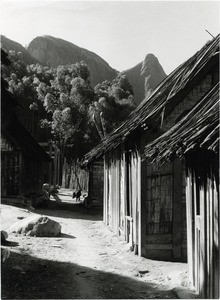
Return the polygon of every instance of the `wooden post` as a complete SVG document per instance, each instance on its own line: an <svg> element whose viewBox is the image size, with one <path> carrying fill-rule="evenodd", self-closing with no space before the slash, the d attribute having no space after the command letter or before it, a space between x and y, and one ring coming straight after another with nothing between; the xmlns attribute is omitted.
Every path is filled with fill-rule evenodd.
<svg viewBox="0 0 220 300"><path fill-rule="evenodd" d="M207 185L205 193L206 193L206 200L205 204L206 208L206 225L205 229L206 233L206 238L205 251L207 256L206 263L206 267L207 273L206 278L207 290L206 292L207 294L208 299L211 292L210 286L211 288L210 263L210 227L211 229L210 222L210 203L211 201L210 196L211 188L210 179L207 179Z"/></svg>
<svg viewBox="0 0 220 300"><path fill-rule="evenodd" d="M92 204L93 198L93 173L92 166L94 162L92 162L89 168L89 175L88 190L88 204Z"/></svg>
<svg viewBox="0 0 220 300"><path fill-rule="evenodd" d="M207 244L206 237L207 239L206 232L206 204L205 206L206 199L206 195L203 185L200 190L200 217L200 248L199 267L199 291L202 298L206 297L207 287L207 281L206 274L207 276L206 250L206 242Z"/></svg>
<svg viewBox="0 0 220 300"><path fill-rule="evenodd" d="M187 185L186 186L186 196L187 224L187 252L188 268L189 280L193 287L194 285L195 287L194 272L194 258L193 260L194 254L194 225L193 206L192 187L192 185L191 176L189 176L186 181Z"/></svg>
<svg viewBox="0 0 220 300"><path fill-rule="evenodd" d="M207 189L210 193L209 202L209 221L210 219L209 226L210 241L209 244L209 261L208 259L209 267L209 298L214 298L213 289L214 283L213 272L214 268L213 263L213 248L214 234L213 229L214 219L214 210L213 212L214 204L214 189L213 191L214 186L213 186L211 181L209 181L209 185Z"/></svg>
<svg viewBox="0 0 220 300"><path fill-rule="evenodd" d="M105 155L104 158L104 190L103 188L104 192L103 207L103 221L106 226L107 224L107 186L108 188L107 175L106 164Z"/></svg>
<svg viewBox="0 0 220 300"><path fill-rule="evenodd" d="M173 163L173 215L173 253L174 259L179 259L181 258L181 254L182 232L182 202L182 164L179 160L175 159Z"/></svg>
<svg viewBox="0 0 220 300"><path fill-rule="evenodd" d="M213 255L213 262L214 271L213 269L214 285L213 298L217 298L218 299L220 295L220 284L219 286L220 280L220 249L219 251L220 243L220 208L218 186L217 188L216 183L215 181L213 188L213 215L213 223L214 239L213 244L214 242Z"/></svg>
<svg viewBox="0 0 220 300"><path fill-rule="evenodd" d="M26 186L26 182L24 174L24 166L22 157L22 153L20 150L19 157L19 167L20 165L19 170L19 189L18 194L19 196L23 196L25 187Z"/></svg>
<svg viewBox="0 0 220 300"><path fill-rule="evenodd" d="M140 228L141 233L140 236L140 256L146 256L146 237L147 231L146 233L147 219L147 170L147 164L146 160L142 161L140 156ZM143 134L141 138L141 153L139 154L143 154L146 141L147 141L147 137Z"/></svg>
<svg viewBox="0 0 220 300"><path fill-rule="evenodd" d="M142 210L141 195L141 187L142 183L141 172L141 157L139 152L138 154L138 160L137 164L138 168L137 173L137 180L138 200L138 234L139 238L138 245L138 255L141 256L142 256L142 249L141 251L142 243L142 217L141 219L142 214Z"/></svg>
<svg viewBox="0 0 220 300"><path fill-rule="evenodd" d="M61 160L60 154L60 150L58 150L57 161L57 180L56 184L60 185L61 183L62 173L61 175L60 168L60 158Z"/></svg>
<svg viewBox="0 0 220 300"><path fill-rule="evenodd" d="M51 186L52 182L52 160L49 164L49 188ZM52 150L52 143L49 143L49 154L51 158Z"/></svg>
<svg viewBox="0 0 220 300"><path fill-rule="evenodd" d="M115 198L114 196L115 202L115 214L114 212L115 218L115 231L117 234L118 236L119 232L119 212L120 214L119 207L119 161L118 152L116 149L115 154L115 174L114 178L115 192Z"/></svg>
<svg viewBox="0 0 220 300"><path fill-rule="evenodd" d="M127 175L127 166L126 155L124 151L123 155L124 165L124 224L125 230L124 228L125 234L125 241L128 241L128 234L127 225L127 221L126 217L128 213L127 206L128 193L127 186L128 186L127 183L128 180Z"/></svg>

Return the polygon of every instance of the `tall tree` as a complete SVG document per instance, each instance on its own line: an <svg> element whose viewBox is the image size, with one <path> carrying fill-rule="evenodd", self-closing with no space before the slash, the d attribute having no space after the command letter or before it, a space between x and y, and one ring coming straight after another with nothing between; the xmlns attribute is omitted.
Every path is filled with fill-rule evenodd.
<svg viewBox="0 0 220 300"><path fill-rule="evenodd" d="M38 64L34 65L26 66L23 61L21 52L9 51L8 56L11 63L9 67L3 71L3 75L4 79L8 82L9 91L13 93L19 101L22 107L18 112L19 119L38 141L46 141L49 134L47 130L40 129L38 124L40 119L46 117L46 113L42 103L38 101L38 96L36 88L40 81L44 81L48 82L51 78L53 70L42 66Z"/></svg>
<svg viewBox="0 0 220 300"><path fill-rule="evenodd" d="M90 115L93 115L94 120L96 124L98 131L102 133L99 135L106 135L118 126L122 122L127 118L130 113L134 110L135 106L133 95L133 90L126 76L127 75L118 75L112 82L108 81L105 81L99 84L94 88L95 96L95 100L90 108Z"/></svg>
<svg viewBox="0 0 220 300"><path fill-rule="evenodd" d="M89 81L89 71L87 65L83 62L79 62L69 66L59 66L56 71L52 80L50 80L50 84L46 84L45 82L40 82L37 88L38 96L43 103L46 110L51 117L51 121L50 123L54 137L59 145L63 154L70 158L73 157L82 157L98 140L97 136L94 135L94 130L92 130L92 123L89 116L89 105L94 101L94 92Z"/></svg>

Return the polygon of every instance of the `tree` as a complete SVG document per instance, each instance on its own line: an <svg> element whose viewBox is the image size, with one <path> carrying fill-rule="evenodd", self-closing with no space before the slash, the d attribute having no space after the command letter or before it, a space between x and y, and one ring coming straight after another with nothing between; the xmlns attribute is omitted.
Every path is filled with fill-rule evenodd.
<svg viewBox="0 0 220 300"><path fill-rule="evenodd" d="M90 108L90 115L92 115L96 124L96 126L101 136L106 135L114 129L119 126L119 124L125 120L135 107L133 96L133 90L126 76L127 75L119 75L111 82L109 81L105 81L99 84L94 88L95 96L95 100L93 104Z"/></svg>
<svg viewBox="0 0 220 300"><path fill-rule="evenodd" d="M45 67L43 67L39 64L34 65L26 66L22 59L22 52L9 51L8 56L11 63L7 69L4 69L3 75L4 79L8 82L9 91L13 93L19 101L22 107L18 111L18 115L19 119L23 124L32 134L38 141L45 141L48 137L49 133L48 130L38 128L40 119L45 118L46 114L45 110L42 104L38 99L38 94L36 88L40 81L48 82L51 78L53 70Z"/></svg>
<svg viewBox="0 0 220 300"><path fill-rule="evenodd" d="M88 68L84 62L80 62L69 66L59 66L53 76L53 78L48 85L44 82L40 82L37 87L38 97L42 102L47 112L51 117L51 126L53 135L59 146L63 155L70 159L74 157L80 158L98 141L98 137L94 135L94 130L90 127L94 126L91 121L89 115L89 105L94 101L94 92L89 81L89 72Z"/></svg>

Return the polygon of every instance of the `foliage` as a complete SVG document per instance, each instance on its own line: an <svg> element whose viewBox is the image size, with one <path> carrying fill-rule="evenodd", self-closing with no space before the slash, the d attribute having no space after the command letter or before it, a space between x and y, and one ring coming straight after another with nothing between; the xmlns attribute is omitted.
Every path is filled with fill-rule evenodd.
<svg viewBox="0 0 220 300"><path fill-rule="evenodd" d="M106 81L99 84L93 89L90 84L89 78L90 74L87 65L83 62L78 62L74 64L66 66L60 66L54 69L36 64L26 66L22 60L22 54L9 51L9 58L11 62L11 66L5 70L3 76L7 81L9 86L9 90L18 98L24 107L23 112L23 120L25 114L29 115L28 124L31 128L40 128L47 132L47 140L52 138L59 146L63 155L69 158L80 158L100 141L97 131L98 130L101 137L108 133L126 119L129 113L134 109L133 92L132 88L125 75L118 75L112 82Z"/></svg>
<svg viewBox="0 0 220 300"><path fill-rule="evenodd" d="M46 118L46 113L44 108L41 102L39 102L38 95L36 88L38 84L42 81L48 82L52 77L52 70L48 68L43 67L39 64L34 65L26 66L22 59L22 52L9 51L8 56L11 63L8 68L4 68L3 73L3 78L7 81L8 85L9 91L13 93L21 104L21 107L18 112L19 119L32 134L36 138L41 141L48 138L48 130L41 130L39 126L39 120L42 118Z"/></svg>
<svg viewBox="0 0 220 300"><path fill-rule="evenodd" d="M98 136L94 134L94 126L91 121L88 113L89 111L89 106L93 102L94 96L94 92L89 81L89 72L88 68L84 62L80 62L69 66L59 66L56 70L50 83L40 82L37 88L38 97L42 102L46 111L51 115L51 124L52 132L59 145L65 152L65 156L80 157L90 150L98 141Z"/></svg>
<svg viewBox="0 0 220 300"><path fill-rule="evenodd" d="M133 89L125 75L118 75L112 82L106 81L99 84L94 88L95 96L95 100L92 107L90 109L90 115L93 115L95 121L99 132L103 131L106 135L115 128L118 127L121 122L125 120L135 107L133 96Z"/></svg>

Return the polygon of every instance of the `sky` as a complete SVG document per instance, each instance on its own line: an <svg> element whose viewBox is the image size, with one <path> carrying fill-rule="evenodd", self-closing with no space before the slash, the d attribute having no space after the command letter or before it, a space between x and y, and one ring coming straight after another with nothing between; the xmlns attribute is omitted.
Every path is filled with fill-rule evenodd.
<svg viewBox="0 0 220 300"><path fill-rule="evenodd" d="M36 36L49 35L66 40L96 53L109 63L111 67L119 71L128 69L143 61L147 53L152 53L158 58L166 73L168 74L202 47L206 42L213 38L205 31L207 30L215 37L220 31L220 1L214 1L93 1L56 1L52 0L42 1L30 0L26 1L18 0L1 0L1 16L0 33L26 47Z"/></svg>

